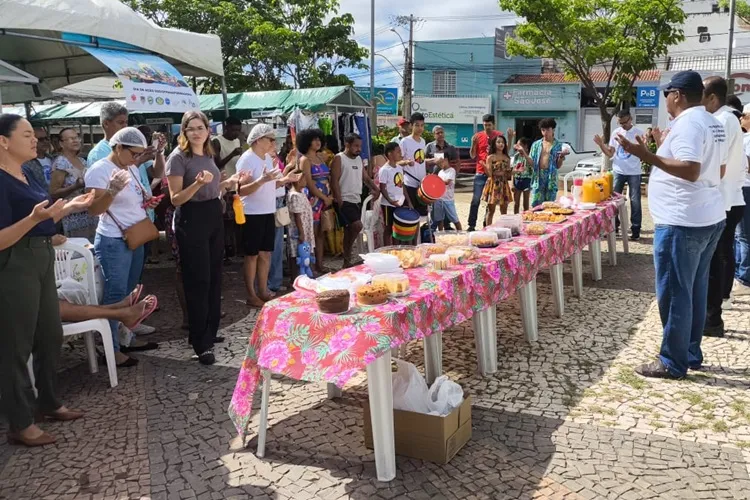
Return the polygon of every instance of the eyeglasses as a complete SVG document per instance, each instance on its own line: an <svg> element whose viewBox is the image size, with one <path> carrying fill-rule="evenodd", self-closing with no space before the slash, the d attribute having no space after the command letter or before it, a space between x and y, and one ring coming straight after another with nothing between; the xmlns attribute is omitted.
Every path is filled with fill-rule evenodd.
<svg viewBox="0 0 750 500"><path fill-rule="evenodd" d="M663 93L663 94L666 100L668 98L670 94L679 92L679 90L671 89L673 90L665 90Z"/></svg>

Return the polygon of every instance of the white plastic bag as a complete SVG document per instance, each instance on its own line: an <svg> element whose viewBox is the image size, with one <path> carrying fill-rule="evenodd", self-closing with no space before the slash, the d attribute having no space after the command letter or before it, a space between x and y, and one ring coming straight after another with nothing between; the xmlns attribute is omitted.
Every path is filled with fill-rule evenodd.
<svg viewBox="0 0 750 500"><path fill-rule="evenodd" d="M437 378L428 391L429 403L432 409L432 414L444 416L449 414L463 402L463 391L460 385L448 379L448 377L444 375Z"/></svg>
<svg viewBox="0 0 750 500"><path fill-rule="evenodd" d="M393 401L394 409L414 412L428 414L433 410L429 405L428 387L423 377L414 365L408 362L399 359L395 359L398 368L397 372L392 374L393 396Z"/></svg>

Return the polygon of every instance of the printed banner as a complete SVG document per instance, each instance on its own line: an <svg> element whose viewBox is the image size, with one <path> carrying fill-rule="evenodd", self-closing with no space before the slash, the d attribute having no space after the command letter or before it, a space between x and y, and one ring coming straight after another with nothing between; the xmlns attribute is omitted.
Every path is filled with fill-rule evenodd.
<svg viewBox="0 0 750 500"><path fill-rule="evenodd" d="M200 109L199 99L185 81L182 75L171 64L157 56L146 54L84 47L84 49L99 60L114 72L120 78L125 97L127 108L132 111L182 113L187 111Z"/></svg>
<svg viewBox="0 0 750 500"><path fill-rule="evenodd" d="M398 114L398 88L389 88L375 87L375 103L377 107L377 115L394 116ZM354 90L369 102L370 100L370 87L355 87Z"/></svg>

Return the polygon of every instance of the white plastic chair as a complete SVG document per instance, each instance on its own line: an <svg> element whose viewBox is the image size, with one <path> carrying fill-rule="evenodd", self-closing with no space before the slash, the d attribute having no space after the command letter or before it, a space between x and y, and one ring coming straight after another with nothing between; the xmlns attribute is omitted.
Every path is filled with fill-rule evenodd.
<svg viewBox="0 0 750 500"><path fill-rule="evenodd" d="M363 229L358 238L358 243L360 248L364 249L366 244L367 253L372 253L375 249L375 243L374 234L376 229L377 219L377 215L374 210L374 208L368 210L368 205L373 201L374 197L370 194L364 201L362 205L361 220L363 225Z"/></svg>
<svg viewBox="0 0 750 500"><path fill-rule="evenodd" d="M84 334L86 347L88 354L91 373L98 373L97 355L94 342L94 332L98 332L102 338L102 343L105 355L111 387L115 388L118 384L116 364L111 329L108 320L102 319L97 319L81 322L63 324L63 333L64 337L80 334ZM83 284L86 286L89 295L88 300L88 305L98 305L99 301L96 292L94 259L91 250L82 245L69 241L55 248L55 278L57 282L67 278L73 278L71 260L74 254L80 254L84 259L86 264ZM30 375L33 383L34 379L31 358L29 362Z"/></svg>

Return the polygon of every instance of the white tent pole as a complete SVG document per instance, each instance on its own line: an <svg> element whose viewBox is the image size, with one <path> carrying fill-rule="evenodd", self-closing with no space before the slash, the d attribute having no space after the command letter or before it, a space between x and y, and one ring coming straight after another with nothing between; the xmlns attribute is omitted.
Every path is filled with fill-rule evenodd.
<svg viewBox="0 0 750 500"><path fill-rule="evenodd" d="M229 115L228 97L227 93L226 80L224 76L221 77L222 89L222 93L225 115L225 120Z"/></svg>

